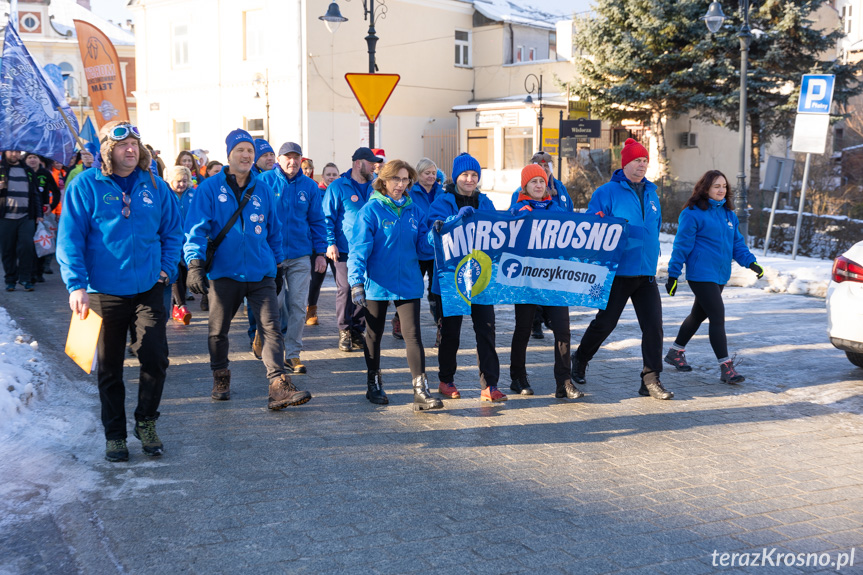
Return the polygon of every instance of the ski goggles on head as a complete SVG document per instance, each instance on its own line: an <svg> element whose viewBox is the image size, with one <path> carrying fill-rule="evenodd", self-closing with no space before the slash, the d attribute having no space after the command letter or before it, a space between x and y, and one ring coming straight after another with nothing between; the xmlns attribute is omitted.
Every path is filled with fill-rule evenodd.
<svg viewBox="0 0 863 575"><path fill-rule="evenodd" d="M101 142L104 143L109 138L114 141L121 141L129 137L131 135L140 141L141 137L137 127L129 123L116 125L108 134L102 138Z"/></svg>

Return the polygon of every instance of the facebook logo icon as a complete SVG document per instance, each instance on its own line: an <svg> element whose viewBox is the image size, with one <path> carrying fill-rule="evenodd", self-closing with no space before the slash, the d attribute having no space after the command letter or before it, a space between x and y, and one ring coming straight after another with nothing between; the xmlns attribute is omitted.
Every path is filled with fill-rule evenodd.
<svg viewBox="0 0 863 575"><path fill-rule="evenodd" d="M519 276L522 270L522 264L518 260L510 259L505 262L501 266L504 276L508 278L514 278Z"/></svg>

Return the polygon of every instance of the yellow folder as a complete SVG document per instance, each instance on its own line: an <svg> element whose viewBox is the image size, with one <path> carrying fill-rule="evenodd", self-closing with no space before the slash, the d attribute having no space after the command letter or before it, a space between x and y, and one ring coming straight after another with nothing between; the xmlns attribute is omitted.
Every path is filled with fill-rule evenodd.
<svg viewBox="0 0 863 575"><path fill-rule="evenodd" d="M88 374L95 368L97 356L97 346L102 324L102 317L90 309L86 319L81 320L76 312L72 314L69 331L65 348L65 353Z"/></svg>

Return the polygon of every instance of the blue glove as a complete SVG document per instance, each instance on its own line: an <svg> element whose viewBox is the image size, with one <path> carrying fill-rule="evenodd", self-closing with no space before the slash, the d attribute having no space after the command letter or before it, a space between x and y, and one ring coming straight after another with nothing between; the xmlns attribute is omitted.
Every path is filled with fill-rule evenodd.
<svg viewBox="0 0 863 575"><path fill-rule="evenodd" d="M666 290L669 296L674 296L676 293L678 285L678 278L669 277L666 284Z"/></svg>
<svg viewBox="0 0 863 575"><path fill-rule="evenodd" d="M470 206L465 206L461 208L457 214L457 218L461 219L462 218L467 217L471 215L475 212L474 208Z"/></svg>
<svg viewBox="0 0 863 575"><path fill-rule="evenodd" d="M519 214L519 209L515 207L514 207L510 209L509 212L512 216L515 216Z"/></svg>
<svg viewBox="0 0 863 575"><path fill-rule="evenodd" d="M757 279L761 279L763 277L764 273L764 268L757 263L758 262L754 262L749 265L749 269L753 271L757 275Z"/></svg>
<svg viewBox="0 0 863 575"><path fill-rule="evenodd" d="M352 286L351 291L352 300L355 305L363 307L367 305L365 292L363 284L359 284Z"/></svg>

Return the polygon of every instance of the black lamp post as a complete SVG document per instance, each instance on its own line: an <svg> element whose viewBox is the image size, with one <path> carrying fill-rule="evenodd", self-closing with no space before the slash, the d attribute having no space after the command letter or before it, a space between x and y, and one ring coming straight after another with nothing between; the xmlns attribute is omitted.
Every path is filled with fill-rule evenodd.
<svg viewBox="0 0 863 575"><path fill-rule="evenodd" d="M374 74L377 70L375 59L375 50L378 39L375 28L375 23L378 18L385 18L388 10L385 0L362 0L364 12L364 19L369 20L368 34L365 38L367 43L369 59L369 73ZM333 1L329 6L326 14L318 18L324 22L331 33L335 33L341 23L349 20L342 16L337 3ZM375 148L375 129L374 122L369 122L369 148Z"/></svg>
<svg viewBox="0 0 863 575"><path fill-rule="evenodd" d="M543 118L542 109L543 105L542 98L542 73L538 77L534 74L528 74L524 84L525 90L528 94L524 101L525 104L532 105L533 101L531 94L535 91L537 91L539 103L539 112L537 117L539 126L539 145L538 149L540 152L543 148Z"/></svg>
<svg viewBox="0 0 863 575"><path fill-rule="evenodd" d="M739 203L737 211L739 222L739 228L741 233L748 244L748 228L749 220L748 197L745 172L746 140L745 130L747 113L747 88L748 54L752 36L749 21L749 14L750 4L749 0L739 0L739 4L742 14L743 23L738 34L741 55L740 76L739 129L739 165L737 189L737 196ZM718 32L726 17L718 0L713 0L710 5L707 14L703 17L710 33Z"/></svg>

